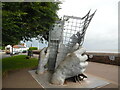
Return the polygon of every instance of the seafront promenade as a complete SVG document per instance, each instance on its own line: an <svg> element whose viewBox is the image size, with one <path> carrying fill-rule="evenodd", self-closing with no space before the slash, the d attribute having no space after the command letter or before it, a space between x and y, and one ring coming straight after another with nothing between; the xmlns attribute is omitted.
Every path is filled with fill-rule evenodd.
<svg viewBox="0 0 120 90"><path fill-rule="evenodd" d="M119 66L113 65L104 64L92 62L89 62L89 64L85 72L86 73L88 73L104 79L109 81L111 83L107 85L100 88L119 88L118 87L118 68L120 68ZM14 71L10 72L7 77L3 78L2 84L3 86L3 88L41 88L41 87L32 77L28 72L28 71L32 69L23 69L25 70ZM115 89L117 90L119 89Z"/></svg>

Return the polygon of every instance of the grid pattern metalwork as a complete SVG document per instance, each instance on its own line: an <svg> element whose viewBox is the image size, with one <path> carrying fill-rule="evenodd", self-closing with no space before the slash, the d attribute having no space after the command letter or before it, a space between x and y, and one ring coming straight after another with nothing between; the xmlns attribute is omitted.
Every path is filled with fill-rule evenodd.
<svg viewBox="0 0 120 90"><path fill-rule="evenodd" d="M54 60L54 66L52 66L52 70L55 66L55 69L59 64L65 57L68 53L72 52L71 50L73 46L77 43L78 43L81 47L84 41L84 38L86 30L89 25L89 24L91 21L96 11L92 14L90 16L90 10L85 16L81 18L81 17L68 16L64 15L63 18L63 20L61 21L56 22L55 27L54 25L53 30L51 30L49 34L50 34L49 37L49 47L53 47L50 49L54 50L54 54L52 54L49 56L53 58L50 61L49 59L49 63L53 63ZM51 52L53 52L52 50Z"/></svg>
<svg viewBox="0 0 120 90"><path fill-rule="evenodd" d="M70 16L64 16L63 18L64 22L63 37L62 43L70 48L74 46L72 45L75 45L75 43L79 43L80 45L81 46L82 46L84 39L85 33L88 26L95 13L94 11L94 13L90 15L90 10L83 18Z"/></svg>

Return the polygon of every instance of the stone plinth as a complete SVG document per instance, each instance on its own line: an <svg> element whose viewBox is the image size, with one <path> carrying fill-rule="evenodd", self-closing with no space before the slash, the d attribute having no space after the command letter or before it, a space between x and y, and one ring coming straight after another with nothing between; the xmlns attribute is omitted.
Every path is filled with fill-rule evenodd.
<svg viewBox="0 0 120 90"><path fill-rule="evenodd" d="M89 88L87 89L94 88L98 88L106 85L110 83L109 81L108 83L108 81L104 79L87 73L85 74L89 77L83 81L80 82L82 83L77 82L77 83L70 81L66 81L64 85L54 85L50 83L50 80L52 76L52 73L48 72L43 73L45 74L40 75L36 74L35 71L36 70L33 70L29 71L29 72L36 81L44 88Z"/></svg>

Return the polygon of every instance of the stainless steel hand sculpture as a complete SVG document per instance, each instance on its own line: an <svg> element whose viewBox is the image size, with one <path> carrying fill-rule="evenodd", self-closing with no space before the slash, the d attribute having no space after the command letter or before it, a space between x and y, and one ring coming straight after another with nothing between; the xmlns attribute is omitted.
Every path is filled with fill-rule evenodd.
<svg viewBox="0 0 120 90"><path fill-rule="evenodd" d="M83 74L84 70L85 72L86 67L88 64L89 63L85 61L88 59L87 55L82 55L84 54L86 50L82 47L78 47L80 48L78 49L77 50L73 52L68 54L65 58L59 65L56 69L51 80L51 83L59 85L63 85L65 80L66 79L70 77L71 77L75 76L79 74Z"/></svg>
<svg viewBox="0 0 120 90"><path fill-rule="evenodd" d="M36 71L37 74L43 74L45 70L45 65L47 64L49 56L49 51L50 53L49 46L48 48L46 47L42 49L39 56L39 62L38 67Z"/></svg>

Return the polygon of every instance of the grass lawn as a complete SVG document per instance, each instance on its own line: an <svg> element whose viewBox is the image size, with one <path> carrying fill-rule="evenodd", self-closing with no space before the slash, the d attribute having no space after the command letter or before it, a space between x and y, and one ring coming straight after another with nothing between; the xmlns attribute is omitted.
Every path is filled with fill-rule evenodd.
<svg viewBox="0 0 120 90"><path fill-rule="evenodd" d="M38 59L34 58L28 59L26 59L26 55L17 55L19 56L15 56L4 58L2 60L2 70L3 76L9 71L21 69L26 68L32 68L37 66L38 64Z"/></svg>
<svg viewBox="0 0 120 90"><path fill-rule="evenodd" d="M2 49L1 45L0 48L1 49Z"/></svg>

